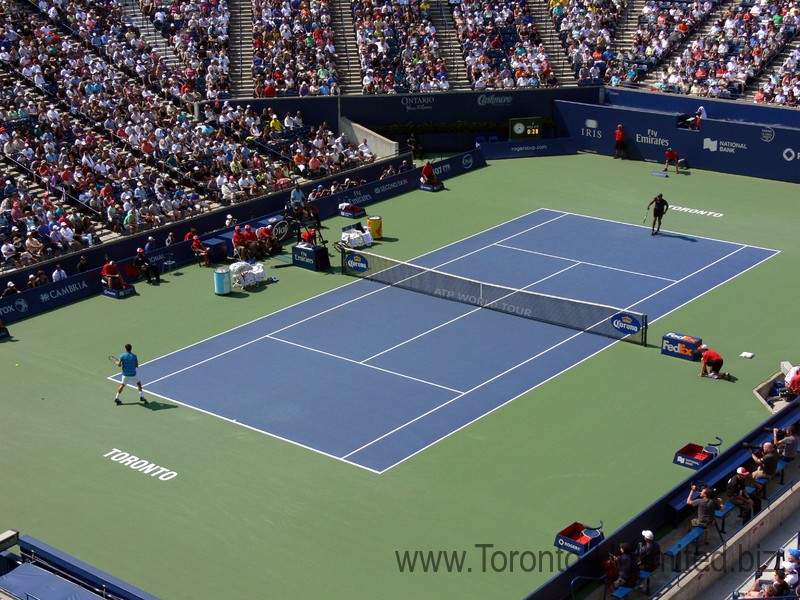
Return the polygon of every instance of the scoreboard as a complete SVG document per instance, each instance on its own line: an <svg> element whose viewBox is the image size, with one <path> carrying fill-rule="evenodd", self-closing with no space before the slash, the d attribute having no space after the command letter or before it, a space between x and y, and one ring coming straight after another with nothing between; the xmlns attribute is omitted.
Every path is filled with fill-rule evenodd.
<svg viewBox="0 0 800 600"><path fill-rule="evenodd" d="M527 118L515 118L509 119L509 140L515 140L536 139L541 137L543 117L529 117Z"/></svg>

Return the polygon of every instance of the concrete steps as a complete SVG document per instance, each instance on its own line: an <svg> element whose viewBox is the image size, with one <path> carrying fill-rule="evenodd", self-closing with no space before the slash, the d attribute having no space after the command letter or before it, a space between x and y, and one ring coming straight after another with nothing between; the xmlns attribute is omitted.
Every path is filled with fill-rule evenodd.
<svg viewBox="0 0 800 600"><path fill-rule="evenodd" d="M254 81L252 75L252 68L254 52L252 33L253 14L251 0L229 0L228 5L230 12L228 35L228 53L230 61L229 79L230 83L230 94L232 98L246 98L253 97L254 91Z"/></svg>
<svg viewBox="0 0 800 600"><path fill-rule="evenodd" d="M460 44L447 0L430 0L430 20L436 28L436 35L439 45L439 50L447 65L448 75L448 81L452 90L471 90L471 85L469 81L462 49Z"/></svg>
<svg viewBox="0 0 800 600"><path fill-rule="evenodd" d="M575 75L575 71L570 62L565 49L556 29L549 12L547 3L542 2L530 3L530 7L541 41L544 45L553 71L561 87L574 87L578 85Z"/></svg>
<svg viewBox="0 0 800 600"><path fill-rule="evenodd" d="M142 12L139 3L135 0L122 0L121 4L129 24L135 25L138 29L141 35L152 47L156 49L159 55L164 61L169 68L181 66L181 61L169 45L169 40L165 37L154 27L152 23Z"/></svg>

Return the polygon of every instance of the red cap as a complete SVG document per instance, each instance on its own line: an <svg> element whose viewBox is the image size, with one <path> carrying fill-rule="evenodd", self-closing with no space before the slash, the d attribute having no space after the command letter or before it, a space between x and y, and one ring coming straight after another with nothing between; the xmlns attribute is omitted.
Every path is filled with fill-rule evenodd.
<svg viewBox="0 0 800 600"><path fill-rule="evenodd" d="M195 240L199 240L199 236L198 235L194 235L193 238Z"/></svg>

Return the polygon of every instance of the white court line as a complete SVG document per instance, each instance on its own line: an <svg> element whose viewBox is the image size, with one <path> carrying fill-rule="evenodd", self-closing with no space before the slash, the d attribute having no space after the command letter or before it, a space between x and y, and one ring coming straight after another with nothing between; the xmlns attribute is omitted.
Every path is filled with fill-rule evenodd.
<svg viewBox="0 0 800 600"><path fill-rule="evenodd" d="M516 221L523 220L540 211L554 212L559 214L551 219L533 226L502 239L475 250L471 251L460 256L442 263L433 269L444 266L481 251L495 245L503 245L500 243L522 234L534 230L539 227L560 219L566 216L574 216L585 219L590 219L614 223L646 229L647 227L629 223L596 217L567 212L543 207L531 212L509 220L505 222L462 239L425 253L407 261L408 262L417 261L421 258L457 244L462 244L466 241L479 235L483 235L495 229L506 226ZM519 397L541 385L562 374L577 365L587 360L606 349L608 345L575 364L557 373L523 393L501 404L461 426L422 448L403 458L403 459L381 471L374 470L357 463L345 460L349 456L375 443L379 440L406 426L407 424L402 425L367 444L361 448L353 451L343 457L337 457L318 450L314 448L307 448L313 451L362 468L374 473L383 473L455 433ZM295 307L325 295L341 289L346 286L341 286L335 290L324 292L310 298L301 301L272 313L235 327L180 349L164 355L154 360L159 360L166 357L225 334L240 328L271 317L276 314ZM442 405L442 407L490 382L498 377L502 376L515 369L568 341L579 335L584 335L586 332L579 332L569 338L510 369L504 372L466 392L459 392L462 394ZM773 256L768 256L757 263L704 292L694 298L651 321L652 323L711 291L755 267ZM301 447L305 446L291 440L285 439L275 435L215 414L189 405L184 405L196 410L225 419L248 428L288 442ZM702 239L728 244L734 244L741 247L727 256L730 256L743 249L748 248L767 250L779 254L776 250L754 246L745 246L724 240L720 240L702 236L692 236L693 238ZM668 286L630 306L630 308L658 294L672 286L722 260L728 257L724 257L706 266L680 280L676 280ZM329 309L317 314L323 314L361 299L383 290L385 288L381 288L361 295ZM318 315L315 314L283 328L277 331L283 331L297 324L304 322L313 318ZM414 421L441 408L437 407L414 419ZM609 346L619 342L619 340L609 341ZM360 282L357 280L345 285L355 285ZM565 257L554 257L576 262L572 259ZM603 268L614 268L600 265L591 265ZM257 341L272 334L269 334L252 341ZM339 357L345 360L355 362L350 359ZM223 351L219 356L228 353ZM674 281L665 278L666 281ZM274 338L278 341L286 341ZM664 230L666 234L669 231ZM143 363L144 366L149 363Z"/></svg>
<svg viewBox="0 0 800 600"><path fill-rule="evenodd" d="M149 391L148 394L202 413L221 419L238 426L263 434L280 441L289 443L293 445L336 460L365 470L375 474L379 474L381 472L361 464L347 460L343 458L279 435L268 431L262 430L247 424L196 406L179 401L167 396Z"/></svg>
<svg viewBox="0 0 800 600"><path fill-rule="evenodd" d="M475 391L497 379L538 358L580 335L585 332L576 332L576 333L556 344L542 351L520 363L504 371L449 400L421 414L407 422L391 430L379 437L343 456L343 458L347 458L374 444L425 417ZM432 443L439 441L452 434L450 433Z"/></svg>
<svg viewBox="0 0 800 600"><path fill-rule="evenodd" d="M755 246L738 242L732 242L728 240L723 240L706 236L696 235L691 235L662 228L661 232L665 234L671 234L664 237L690 237L693 239L699 239L712 241L724 244L742 246L759 250L764 250L772 252L779 253L779 251L769 248L759 246ZM558 212L562 212L566 215L592 220L602 221L617 224L643 229L650 229L650 225L643 225L636 223L632 223L611 219L586 215L576 213L561 211L556 211L553 209L542 208L541 210L548 210ZM530 214L537 212L533 210Z"/></svg>
<svg viewBox="0 0 800 600"><path fill-rule="evenodd" d="M228 329L168 353L146 362L140 364L140 367L181 352L185 350L242 328L272 317L276 314L286 311L349 286L357 285L362 280L355 280L335 289L322 292L314 296L307 298L263 316ZM544 211L560 213L558 217L544 223L544 224L570 214L552 209L540 208L523 215L514 218L441 247L419 255L411 260L418 260L423 257L479 236L498 228L504 227L516 221L528 218L540 211ZM348 302L360 299L358 297ZM364 298L370 294L364 294ZM373 293L380 291L376 289Z"/></svg>
<svg viewBox="0 0 800 600"><path fill-rule="evenodd" d="M273 333L269 333L207 358L203 360L148 382L149 386L191 369L243 348L257 342L267 339L301 348L309 351L382 372L411 380L434 387L440 388L455 393L461 393L461 391L411 376L375 366L371 365L364 365L358 361L339 355L279 338L273 336Z"/></svg>
<svg viewBox="0 0 800 600"><path fill-rule="evenodd" d="M560 256L526 249L504 244L496 244L497 246L508 249L531 254L575 262L579 264L593 267L621 272L654 279L658 279L671 282L675 282L675 279L663 277L615 267L608 266L590 262L567 258Z"/></svg>
<svg viewBox="0 0 800 600"><path fill-rule="evenodd" d="M326 314L370 296L391 289L391 286L383 286L377 289L373 290L294 322L289 325L217 354L201 361L165 375L151 383L160 381L210 361L216 358L270 336L311 320L322 315ZM200 341L142 364L143 366L187 349L245 326L270 317L272 315L267 315ZM444 247L443 248L457 244L471 238L485 233L531 215L538 211L533 212L511 220ZM537 225L525 229L500 241L504 241L522 233L525 233L564 217L567 213L562 213L555 217ZM493 242L473 251L441 264L434 268L440 267L490 247L497 242ZM271 314L276 314L332 292L328 291L280 310ZM440 250L440 248L419 256L414 260ZM354 285L359 281L357 280L347 285Z"/></svg>
<svg viewBox="0 0 800 600"><path fill-rule="evenodd" d="M362 362L318 349L280 338L275 338L270 335L269 337L275 341L300 348L316 353L324 355L357 365L366 367L375 370L399 377L411 380L430 386L435 387L456 393L463 393L463 391L408 375L372 365L367 365Z"/></svg>
<svg viewBox="0 0 800 600"><path fill-rule="evenodd" d="M443 440L469 426L497 410L572 369L602 352L611 346L620 342L622 340L613 340L606 346L535 385L523 392L467 422L438 439L433 441L382 470L377 473L382 474L433 446ZM689 304L693 301L722 286L779 254L777 250L753 246L744 246L735 252L748 248L772 252L774 253L744 270L739 272L709 289L649 322L648 326ZM580 332L581 336L587 332ZM630 308L636 307L634 303ZM643 302L646 298L638 302ZM732 242L724 242L730 244Z"/></svg>
<svg viewBox="0 0 800 600"><path fill-rule="evenodd" d="M441 328L451 324L458 320L471 315L481 310L484 307L477 307L457 317L395 345L363 360L362 364L372 360L384 354L394 350L415 340L425 336ZM559 271L532 283L520 289L525 289L566 271L578 265L578 262ZM498 301L502 300L506 297L496 300Z"/></svg>
<svg viewBox="0 0 800 600"><path fill-rule="evenodd" d="M431 409L406 423L399 426L344 456L345 459L365 449L421 419L431 414L500 377L505 375L514 370L543 355L586 332L581 331L572 336L509 369L469 390L460 395L445 402L438 406ZM701 272L747 248L738 244L740 247L715 261L674 282L628 306L625 310L629 310L638 304L647 300L659 294L673 286L692 277ZM446 434L414 453L415 454L437 443L453 434L469 424L487 415L509 402L504 402L503 404L487 412L466 424L453 431ZM396 463L380 472L382 473L403 461L409 459L413 454ZM552 378L550 378L525 391L523 394L537 387ZM580 361L561 372L562 373L572 368L576 365L584 361ZM620 340L616 340L613 342L609 342L609 346L615 343Z"/></svg>

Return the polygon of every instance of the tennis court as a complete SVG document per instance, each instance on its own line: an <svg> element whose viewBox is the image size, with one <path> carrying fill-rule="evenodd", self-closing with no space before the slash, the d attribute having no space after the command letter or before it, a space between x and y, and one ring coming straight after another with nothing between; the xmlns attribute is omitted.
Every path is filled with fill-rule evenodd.
<svg viewBox="0 0 800 600"><path fill-rule="evenodd" d="M0 344L4 390L1 432L10 454L0 472L15 494L5 506L6 523L165 599L224 597L251 598L522 598L553 576L560 566L542 561L531 573L484 561L479 543L499 552L551 552L555 533L578 519L614 531L691 473L672 462L677 447L724 438L723 449L769 415L752 391L786 360L798 361L791 317L797 290L790 274L798 263L796 185L697 171L682 177L653 178L647 165L588 155L502 161L448 182L440 194L414 192L372 207L383 218L384 236L371 250L376 254L476 278L534 290L634 307L650 316L648 348L482 309L443 328L451 314L469 313L474 307L330 273L289 268L274 271L280 282L252 292L215 296L212 273L193 264L165 276L161 286L137 286L137 296L121 301L98 296L11 325L13 339ZM397 398L398 375L366 380L376 363L397 365L402 351L411 375L464 392L532 356L568 335L577 337L428 415L429 395L443 403L459 395L424 384L400 401L415 411L385 415L384 394ZM428 439L415 441L422 451L380 475L338 459L421 414L425 416L402 430ZM667 330L699 336L722 355L736 382L719 382L697 377L698 365L659 354L658 342ZM146 408L129 389L116 407L108 354L119 354L129 341L143 364L141 375L151 403ZM463 569L400 570L397 556L405 552L465 552ZM115 448L179 473L167 482L148 476L105 456ZM675 209L666 214L662 236L652 236L642 220L647 202L661 191ZM398 341L411 341L349 372L346 361L332 356L326 373L315 375L324 351L361 362ZM168 394L150 382L188 367L185 383ZM483 405L480 392L508 386L530 391L488 414L489 408L515 397L508 389ZM436 356L433 341L458 327L461 333ZM353 221L340 217L326 221L328 240ZM586 343L605 349L559 376L552 375L591 352ZM389 465L387 446L375 443L376 455ZM226 352L237 356L224 367L222 358L194 364ZM479 420L427 447L471 418ZM298 446L302 439L315 441L314 451ZM364 465L366 452L346 460ZM459 371L466 382L451 383ZM403 446L400 459L415 451Z"/></svg>
<svg viewBox="0 0 800 600"><path fill-rule="evenodd" d="M435 285L424 294L361 279L149 362L146 391L377 473L385 471L615 343L615 339L515 315L524 312L514 303L492 310L436 297L466 293ZM653 321L777 254L775 250L665 231L652 237L649 228L542 208L412 260L411 264L485 283L644 313ZM213 384L224 374L231 392L220 396ZM587 330L592 321L578 326Z"/></svg>

